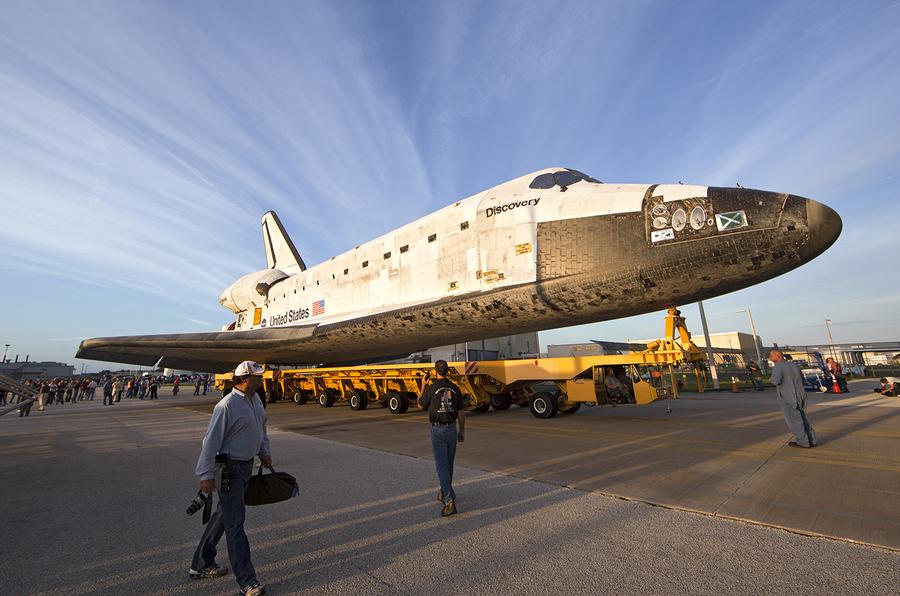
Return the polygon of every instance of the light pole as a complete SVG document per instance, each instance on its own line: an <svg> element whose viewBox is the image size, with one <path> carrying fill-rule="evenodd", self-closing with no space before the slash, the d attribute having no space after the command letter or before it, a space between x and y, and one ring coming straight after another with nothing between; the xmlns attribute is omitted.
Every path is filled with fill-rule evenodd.
<svg viewBox="0 0 900 596"><path fill-rule="evenodd" d="M714 390L720 389L720 384L718 378L716 365L711 346L711 342L702 301L698 301L699 311L705 340L707 356Z"/></svg>
<svg viewBox="0 0 900 596"><path fill-rule="evenodd" d="M10 344L5 344L5 349L3 358L2 363L5 363L7 359L8 351L9 346L10 348Z"/></svg>
<svg viewBox="0 0 900 596"><path fill-rule="evenodd" d="M834 344L832 336L831 327L832 322L831 319L825 319L826 329L827 329L832 357L836 362L837 360Z"/></svg>
<svg viewBox="0 0 900 596"><path fill-rule="evenodd" d="M767 362L763 360L761 355L758 338L752 316L751 310L749 307L739 311L736 313L747 312L752 332L754 346L757 354L757 362L765 373L767 369Z"/></svg>

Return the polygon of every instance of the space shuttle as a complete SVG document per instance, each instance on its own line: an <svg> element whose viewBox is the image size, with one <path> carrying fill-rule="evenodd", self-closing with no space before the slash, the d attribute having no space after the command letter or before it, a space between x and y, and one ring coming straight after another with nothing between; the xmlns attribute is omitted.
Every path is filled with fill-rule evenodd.
<svg viewBox="0 0 900 596"><path fill-rule="evenodd" d="M461 200L315 266L307 267L276 214L270 211L261 218L267 268L242 276L223 292L219 301L235 318L219 332L92 338L81 342L76 358L212 372L227 371L243 360L298 366L359 362L408 354L435 346L602 321L646 313L726 294L779 276L817 257L836 241L843 227L838 213L820 202L790 194L749 189L677 184L607 184L573 169L554 167L527 174Z"/></svg>

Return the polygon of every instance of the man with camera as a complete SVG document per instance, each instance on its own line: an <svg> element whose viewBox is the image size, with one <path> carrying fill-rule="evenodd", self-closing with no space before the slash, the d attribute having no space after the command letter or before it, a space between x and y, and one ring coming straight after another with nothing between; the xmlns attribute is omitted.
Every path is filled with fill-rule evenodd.
<svg viewBox="0 0 900 596"><path fill-rule="evenodd" d="M209 520L194 555L189 573L192 578L212 578L226 575L227 569L216 564L216 546L224 532L226 537L229 558L242 594L256 596L265 592L259 583L252 563L249 543L244 529L246 488L252 472L254 457L258 456L262 466L272 469L269 441L267 436L265 411L255 393L262 383L263 367L254 362L244 361L234 371L233 390L215 405L195 472L200 478L200 496L206 495L210 498L214 490L218 491L219 507Z"/></svg>
<svg viewBox="0 0 900 596"><path fill-rule="evenodd" d="M453 469L457 443L464 441L465 413L463 409L462 396L459 387L448 379L449 366L445 360L438 360L435 364L435 380L429 384L430 373L426 373L420 384L420 393L418 404L421 409L427 409L431 428L431 440L437 473L440 484L438 499L443 505L441 516L446 517L457 513L455 492L452 487ZM460 426L457 431L457 420Z"/></svg>

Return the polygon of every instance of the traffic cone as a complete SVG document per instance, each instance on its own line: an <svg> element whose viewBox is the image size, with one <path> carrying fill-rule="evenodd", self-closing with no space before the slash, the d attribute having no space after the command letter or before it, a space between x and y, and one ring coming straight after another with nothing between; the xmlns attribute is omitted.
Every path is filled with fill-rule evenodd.
<svg viewBox="0 0 900 596"><path fill-rule="evenodd" d="M732 379L732 387L731 391L734 393L739 393L740 389L737 378L733 376Z"/></svg>
<svg viewBox="0 0 900 596"><path fill-rule="evenodd" d="M833 383L832 392L836 394L838 394L842 393L837 377L833 374Z"/></svg>

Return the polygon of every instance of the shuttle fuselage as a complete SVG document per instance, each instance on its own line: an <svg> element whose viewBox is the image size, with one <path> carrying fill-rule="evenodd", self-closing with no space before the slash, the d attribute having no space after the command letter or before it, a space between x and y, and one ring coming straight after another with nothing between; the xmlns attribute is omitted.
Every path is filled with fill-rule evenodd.
<svg viewBox="0 0 900 596"><path fill-rule="evenodd" d="M518 178L467 198L308 269L272 212L263 217L263 234L269 268L242 277L223 292L220 302L234 313L235 321L220 333L102 338L83 341L78 357L153 365L161 356L167 366L220 371L246 358L276 364L330 363L406 353L433 346L612 319L652 311L724 294L778 276L816 257L838 238L842 222L834 211L818 202L792 195L745 189L687 185L605 184L570 169L551 168Z"/></svg>

